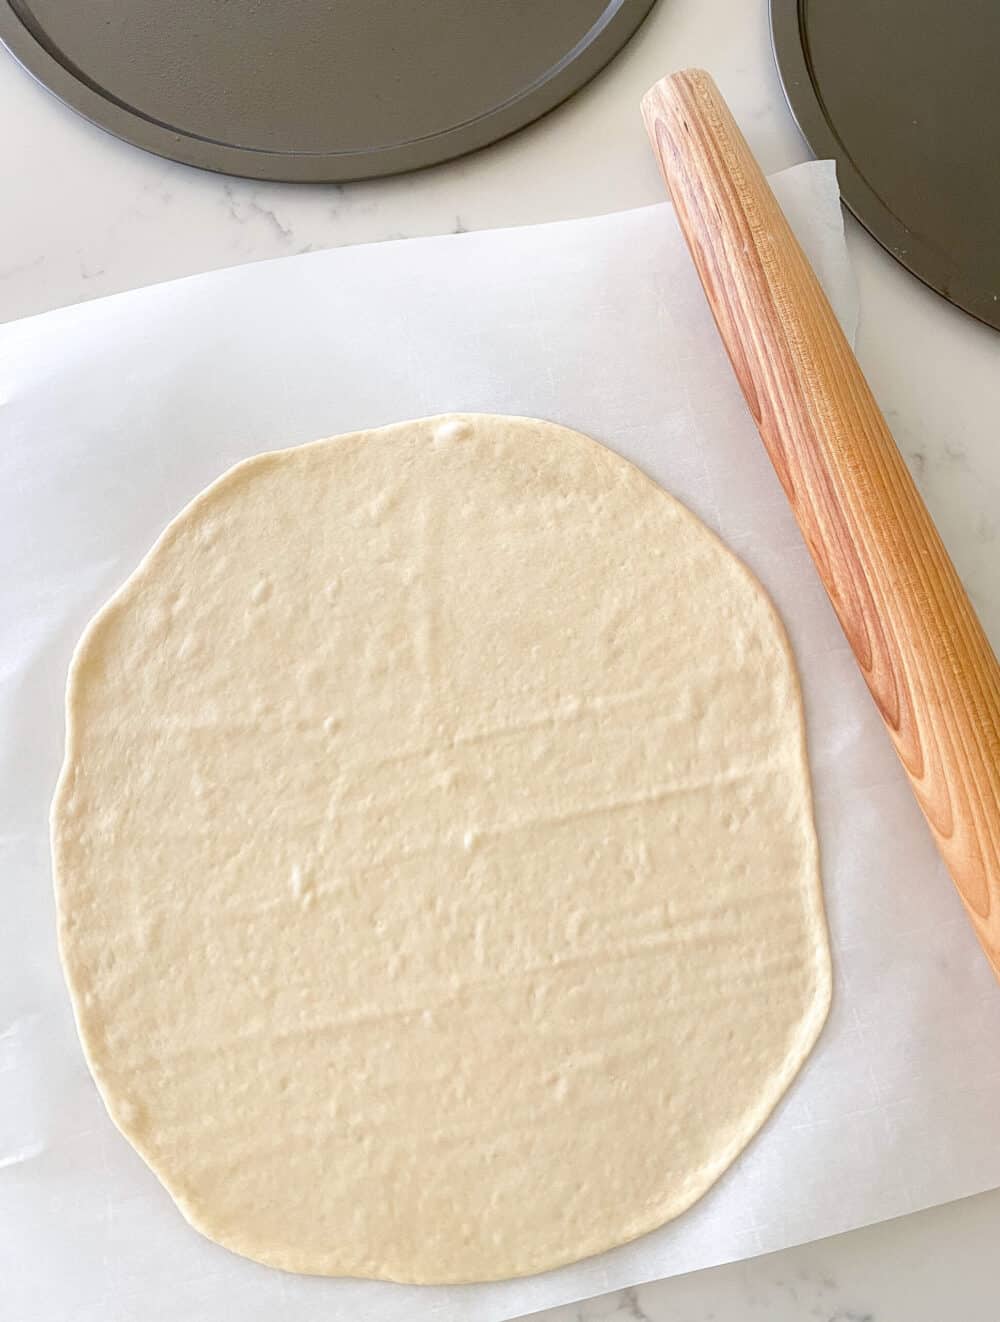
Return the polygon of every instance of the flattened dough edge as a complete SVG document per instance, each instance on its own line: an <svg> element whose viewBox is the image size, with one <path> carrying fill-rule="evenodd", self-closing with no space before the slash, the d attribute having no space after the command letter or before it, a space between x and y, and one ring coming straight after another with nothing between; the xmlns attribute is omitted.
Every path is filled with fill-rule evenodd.
<svg viewBox="0 0 1000 1322"><path fill-rule="evenodd" d="M72 660L67 693L67 750L52 813L60 946L84 1050L111 1116L198 1230L234 1251L285 1270L419 1282L491 1280L546 1270L632 1240L682 1213L712 1185L761 1127L810 1052L830 1006L830 969L798 683L785 634L761 586L708 528L625 460L580 434L537 420L465 414L418 420L255 457L226 472L172 522L132 576L89 625Z"/></svg>

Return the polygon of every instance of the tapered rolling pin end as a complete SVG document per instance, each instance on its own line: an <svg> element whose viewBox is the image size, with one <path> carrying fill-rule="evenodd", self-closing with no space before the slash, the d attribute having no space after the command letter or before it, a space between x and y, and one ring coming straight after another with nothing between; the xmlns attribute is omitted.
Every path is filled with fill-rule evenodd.
<svg viewBox="0 0 1000 1322"><path fill-rule="evenodd" d="M720 334L764 443L838 617L938 846L994 970L1000 974L1000 667L832 309L712 78L693 68L660 80L643 98L641 113Z"/></svg>

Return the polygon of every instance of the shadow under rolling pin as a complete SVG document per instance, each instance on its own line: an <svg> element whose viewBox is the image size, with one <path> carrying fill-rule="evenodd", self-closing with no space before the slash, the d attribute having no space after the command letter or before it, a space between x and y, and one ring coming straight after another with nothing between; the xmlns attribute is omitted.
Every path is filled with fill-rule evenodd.
<svg viewBox="0 0 1000 1322"><path fill-rule="evenodd" d="M991 965L1000 978L1000 666L821 287L712 78L701 70L685 70L659 81L642 100L644 122L721 336L755 422L852 650Z"/></svg>

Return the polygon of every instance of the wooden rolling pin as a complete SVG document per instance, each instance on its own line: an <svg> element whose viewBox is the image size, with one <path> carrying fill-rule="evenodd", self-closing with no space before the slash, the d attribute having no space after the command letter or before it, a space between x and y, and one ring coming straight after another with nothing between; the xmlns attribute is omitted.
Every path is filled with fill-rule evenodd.
<svg viewBox="0 0 1000 1322"><path fill-rule="evenodd" d="M645 124L720 333L755 422L856 659L994 971L1000 977L1000 666L828 301L712 78L701 70L686 70L658 82L641 102Z"/></svg>

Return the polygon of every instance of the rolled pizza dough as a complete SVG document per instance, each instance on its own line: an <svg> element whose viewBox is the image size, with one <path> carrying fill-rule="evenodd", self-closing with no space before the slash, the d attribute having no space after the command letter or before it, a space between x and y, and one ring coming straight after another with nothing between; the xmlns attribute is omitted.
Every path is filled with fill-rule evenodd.
<svg viewBox="0 0 1000 1322"><path fill-rule="evenodd" d="M61 947L86 1057L112 1117L199 1231L236 1252L287 1270L422 1282L488 1280L548 1269L627 1241L682 1213L722 1174L766 1119L811 1050L829 1007L830 971L798 685L785 634L760 585L701 523L630 464L582 435L536 420L455 414L359 433L254 458L226 473L178 517L84 635L69 672L66 758L52 813Z"/></svg>

